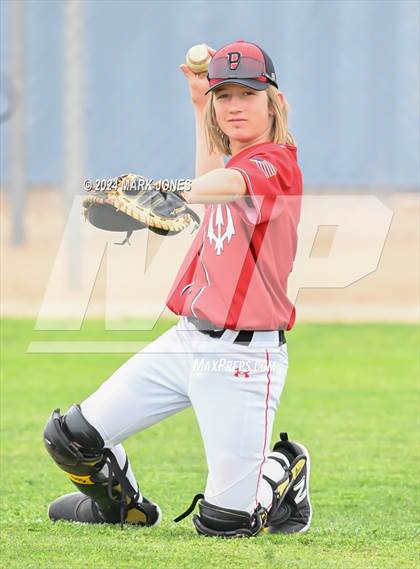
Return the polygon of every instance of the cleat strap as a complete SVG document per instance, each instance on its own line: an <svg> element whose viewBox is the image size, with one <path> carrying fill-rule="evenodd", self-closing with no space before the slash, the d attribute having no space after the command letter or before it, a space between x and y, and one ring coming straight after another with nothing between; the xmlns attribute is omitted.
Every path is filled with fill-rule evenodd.
<svg viewBox="0 0 420 569"><path fill-rule="evenodd" d="M197 504L197 503L200 499L204 499L204 494L200 493L199 493L194 496L194 497L191 504L190 505L187 509L186 511L181 514L176 518L174 520L176 523L189 516L194 510Z"/></svg>

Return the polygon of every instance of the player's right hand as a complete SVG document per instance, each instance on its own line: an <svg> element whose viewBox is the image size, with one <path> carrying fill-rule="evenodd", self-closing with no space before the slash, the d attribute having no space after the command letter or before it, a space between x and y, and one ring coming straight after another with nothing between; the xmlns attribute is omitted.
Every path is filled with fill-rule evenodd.
<svg viewBox="0 0 420 569"><path fill-rule="evenodd" d="M197 74L190 70L188 66L185 63L180 65L181 70L188 82L191 99L193 106L198 110L203 110L210 96L205 94L209 87L207 76L207 72ZM211 57L217 51L207 45L208 52Z"/></svg>

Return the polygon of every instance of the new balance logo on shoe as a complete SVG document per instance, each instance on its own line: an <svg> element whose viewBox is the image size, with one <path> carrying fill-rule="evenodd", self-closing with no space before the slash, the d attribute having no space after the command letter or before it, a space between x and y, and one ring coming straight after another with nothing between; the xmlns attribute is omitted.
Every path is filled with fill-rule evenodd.
<svg viewBox="0 0 420 569"><path fill-rule="evenodd" d="M298 493L295 495L294 499L295 503L298 504L304 500L305 499L307 495L306 482L306 477L304 474L302 478L294 487L293 485L293 490Z"/></svg>

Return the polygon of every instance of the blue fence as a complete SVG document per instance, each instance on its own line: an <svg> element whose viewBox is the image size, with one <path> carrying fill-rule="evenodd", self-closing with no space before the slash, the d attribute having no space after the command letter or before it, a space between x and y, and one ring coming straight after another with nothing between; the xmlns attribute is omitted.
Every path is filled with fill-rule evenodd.
<svg viewBox="0 0 420 569"><path fill-rule="evenodd" d="M89 1L83 3L84 54L85 98L86 175L91 178L106 177L128 171L134 171L157 177L193 176L194 152L193 116L184 78L177 68L191 45L205 41L216 48L236 39L244 39L260 44L274 59L281 87L292 106L291 129L297 140L306 186L325 186L329 187L388 186L403 189L418 187L419 180L419 2L409 0L394 0L207 1ZM64 132L63 82L65 29L64 1L26 1L24 34L25 58L24 88L27 170L27 184L60 184L63 176ZM8 50L10 2L1 2L2 74L7 77L10 54ZM9 122L1 124L1 181L8 182L7 142Z"/></svg>

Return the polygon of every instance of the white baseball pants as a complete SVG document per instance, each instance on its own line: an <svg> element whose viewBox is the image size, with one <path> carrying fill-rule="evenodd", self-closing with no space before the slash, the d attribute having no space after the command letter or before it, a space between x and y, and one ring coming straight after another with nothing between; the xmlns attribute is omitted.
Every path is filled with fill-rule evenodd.
<svg viewBox="0 0 420 569"><path fill-rule="evenodd" d="M80 405L84 416L98 431L104 439L106 447L111 448L122 467L127 457L121 444L126 438L190 406L194 409L204 443L208 467L208 475L204 498L217 506L253 512L258 502L268 509L272 499L272 489L262 477L265 472L264 467L270 468L269 476L281 478L283 471L278 463L267 461L275 414L284 385L288 366L287 345L278 346L278 332L255 332L249 346L232 343L238 333L227 329L221 338L213 338L199 331L184 316L178 323L126 362L95 392ZM138 487L130 466L127 474L132 485Z"/></svg>

